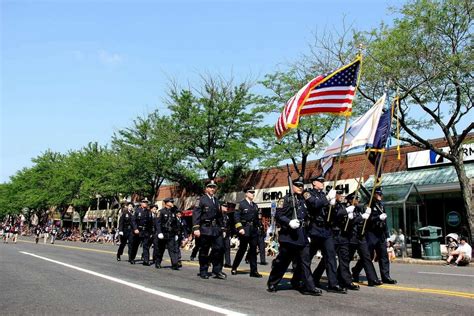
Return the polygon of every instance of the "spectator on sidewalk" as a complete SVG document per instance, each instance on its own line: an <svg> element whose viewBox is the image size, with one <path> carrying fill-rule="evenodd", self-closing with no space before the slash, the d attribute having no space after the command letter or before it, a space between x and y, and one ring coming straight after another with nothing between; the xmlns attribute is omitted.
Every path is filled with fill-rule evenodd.
<svg viewBox="0 0 474 316"><path fill-rule="evenodd" d="M470 263L472 252L472 248L467 242L467 238L465 237L461 237L460 239L460 243L457 249L451 253L447 260L447 265L450 265L453 259L455 259L455 260L454 264L457 265L462 266L467 265Z"/></svg>

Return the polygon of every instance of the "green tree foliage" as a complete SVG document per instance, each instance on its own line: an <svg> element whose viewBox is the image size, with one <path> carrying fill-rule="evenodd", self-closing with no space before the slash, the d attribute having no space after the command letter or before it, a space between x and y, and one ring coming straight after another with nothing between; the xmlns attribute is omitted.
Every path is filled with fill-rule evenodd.
<svg viewBox="0 0 474 316"><path fill-rule="evenodd" d="M472 207L472 190L464 168L462 144L474 125L472 121L474 70L473 20L474 6L473 1L461 0L416 0L408 3L396 12L398 16L391 27L383 25L369 33L359 33L356 37L356 41L364 41L367 46L367 56L362 88L365 96L374 101L380 93L383 82L390 83L392 96L398 91L401 101L401 107L397 115L401 125L401 135L400 139L422 149L430 149L453 163L460 182L466 217L472 233L474 229L474 211ZM421 131L431 129L442 134L448 143L449 151L444 151L423 137Z"/></svg>
<svg viewBox="0 0 474 316"><path fill-rule="evenodd" d="M180 135L176 133L176 127L169 117L162 116L156 111L144 117L139 117L133 121L133 126L119 131L112 138L113 147L118 157L118 164L115 173L120 179L118 186L123 194L136 194L147 197L153 200L160 186L166 178L173 180L186 180L193 184L194 175L184 169L180 162L183 158L183 152L180 145L181 139Z"/></svg>
<svg viewBox="0 0 474 316"><path fill-rule="evenodd" d="M246 82L235 85L232 80L225 80L221 78L209 78L202 79L202 86L197 88L181 89L175 85L170 88L168 101L172 119L175 127L175 131L180 137L179 145L186 155L183 165L198 171L200 175L204 175L211 179L221 176L235 174L236 170L243 170L253 159L257 158L260 152L257 141L262 131L260 124L263 118L264 108L255 104L255 96L250 92L251 84ZM236 177L227 177L229 180Z"/></svg>

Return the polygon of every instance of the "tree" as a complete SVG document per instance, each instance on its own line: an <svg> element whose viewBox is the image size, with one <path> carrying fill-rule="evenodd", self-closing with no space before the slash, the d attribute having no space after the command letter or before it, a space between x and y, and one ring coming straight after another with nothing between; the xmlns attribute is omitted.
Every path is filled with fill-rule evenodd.
<svg viewBox="0 0 474 316"><path fill-rule="evenodd" d="M232 80L225 80L221 78L209 78L202 78L202 86L198 88L181 89L174 85L170 88L168 101L172 119L177 133L180 138L179 145L186 154L184 164L193 169L197 169L200 175L205 174L210 180L220 176L234 172L229 169L242 169L260 154L257 141L262 131L260 124L263 118L263 107L256 105L254 96L250 91L251 85L248 81L235 85Z"/></svg>
<svg viewBox="0 0 474 316"><path fill-rule="evenodd" d="M156 111L144 117L139 117L133 121L133 126L119 131L113 137L112 143L114 149L118 155L118 165L116 171L121 179L119 186L122 193L131 194L135 193L139 195L149 197L153 202L160 186L166 178L173 179L188 179L192 178L192 174L186 173L179 162L183 159L183 153L179 144L181 140L179 134L176 133L176 128L172 121L169 117L162 116Z"/></svg>
<svg viewBox="0 0 474 316"><path fill-rule="evenodd" d="M463 0L416 0L408 3L396 11L399 15L392 27L384 26L369 33L357 33L356 41L365 41L367 48L367 56L362 81L362 88L364 96L374 101L380 92L381 82L390 82L392 96L397 90L401 101L400 111L396 113L401 126L401 140L423 149L429 149L453 163L459 180L464 207L464 213L472 234L474 230L474 211L472 205L472 187L464 169L462 144L474 126L472 121L474 70L473 20L474 6L473 1ZM431 143L422 135L422 131L428 129L436 130L443 135L448 144L449 151L445 151Z"/></svg>

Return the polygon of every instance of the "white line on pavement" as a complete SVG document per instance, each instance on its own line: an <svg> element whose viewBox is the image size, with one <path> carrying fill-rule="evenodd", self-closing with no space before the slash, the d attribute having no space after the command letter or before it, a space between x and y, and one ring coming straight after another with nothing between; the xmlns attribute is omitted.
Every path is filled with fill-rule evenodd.
<svg viewBox="0 0 474 316"><path fill-rule="evenodd" d="M455 276L470 277L474 277L474 275L459 274L445 273L429 272L419 272L417 273L424 274L429 274L440 275Z"/></svg>
<svg viewBox="0 0 474 316"><path fill-rule="evenodd" d="M137 284L126 281L113 277L78 267L65 263L40 256L31 253L20 251L20 253L31 256L54 263L89 274L131 287L152 294L169 299L177 301L208 310L214 312L226 315L246 315L240 313L229 310L222 308L217 307L204 303L175 295L160 291L156 290Z"/></svg>

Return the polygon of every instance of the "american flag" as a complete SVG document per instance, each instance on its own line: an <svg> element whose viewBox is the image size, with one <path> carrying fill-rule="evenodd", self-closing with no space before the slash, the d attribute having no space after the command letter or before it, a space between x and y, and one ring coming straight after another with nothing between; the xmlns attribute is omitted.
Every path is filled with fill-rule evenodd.
<svg viewBox="0 0 474 316"><path fill-rule="evenodd" d="M318 76L309 82L292 97L286 104L275 125L275 133L278 139L282 138L290 129L298 126L300 115L312 115L318 113L326 113L350 115L352 108L352 101L355 94L360 66L361 59L359 56L355 61L328 74Z"/></svg>

